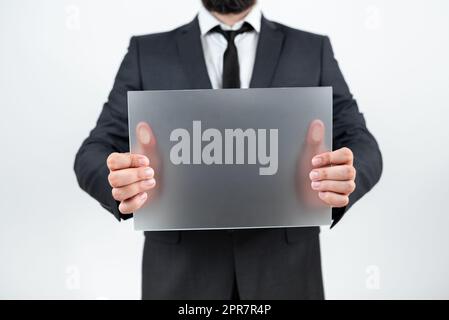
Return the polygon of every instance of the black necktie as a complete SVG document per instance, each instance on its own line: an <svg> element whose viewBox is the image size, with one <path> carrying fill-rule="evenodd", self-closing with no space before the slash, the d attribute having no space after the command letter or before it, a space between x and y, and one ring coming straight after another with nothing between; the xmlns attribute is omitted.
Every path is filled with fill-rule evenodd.
<svg viewBox="0 0 449 320"><path fill-rule="evenodd" d="M242 33L248 32L253 30L253 27L249 23L245 22L239 30L224 30L219 26L217 26L210 31L213 32L217 32L223 35L227 39L228 43L223 59L223 74L222 79L223 83L222 88L240 88L240 73L237 49L234 40L236 36Z"/></svg>

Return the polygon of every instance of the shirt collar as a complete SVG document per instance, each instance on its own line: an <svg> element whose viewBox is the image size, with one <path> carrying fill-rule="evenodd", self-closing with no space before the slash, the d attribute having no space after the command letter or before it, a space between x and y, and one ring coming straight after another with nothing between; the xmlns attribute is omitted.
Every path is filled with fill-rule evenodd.
<svg viewBox="0 0 449 320"><path fill-rule="evenodd" d="M261 10L257 2L248 14L243 20L238 22L234 26L230 27L226 25L221 22L203 6L201 5L198 15L199 26L201 32L201 36L205 36L209 31L218 25L220 25L223 30L238 30L243 24L245 22L249 23L253 27L256 32L260 32L262 15Z"/></svg>

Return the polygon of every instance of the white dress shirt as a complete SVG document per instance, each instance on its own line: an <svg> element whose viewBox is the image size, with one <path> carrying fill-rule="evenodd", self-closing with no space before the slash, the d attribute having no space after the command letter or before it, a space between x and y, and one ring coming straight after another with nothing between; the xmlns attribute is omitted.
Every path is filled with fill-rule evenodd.
<svg viewBox="0 0 449 320"><path fill-rule="evenodd" d="M256 4L245 18L231 27L221 22L202 6L200 9L198 16L203 51L206 65L210 81L213 89L217 89L222 88L223 60L224 53L227 47L227 41L223 35L215 32L207 33L219 24L223 30L239 30L245 21L253 27L253 31L240 34L235 37L235 44L237 49L240 71L240 76L241 88L249 88L253 70L261 24L262 15L259 6Z"/></svg>

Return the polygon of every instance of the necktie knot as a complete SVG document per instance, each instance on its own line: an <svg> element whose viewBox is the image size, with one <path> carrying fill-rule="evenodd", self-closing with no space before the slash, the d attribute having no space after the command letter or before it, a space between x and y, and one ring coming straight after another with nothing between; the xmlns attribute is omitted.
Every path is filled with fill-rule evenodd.
<svg viewBox="0 0 449 320"><path fill-rule="evenodd" d="M210 32L216 32L222 34L228 42L234 40L237 35L248 32L253 31L254 29L249 23L245 22L244 22L240 29L236 30L224 30L218 25L212 29L211 30Z"/></svg>

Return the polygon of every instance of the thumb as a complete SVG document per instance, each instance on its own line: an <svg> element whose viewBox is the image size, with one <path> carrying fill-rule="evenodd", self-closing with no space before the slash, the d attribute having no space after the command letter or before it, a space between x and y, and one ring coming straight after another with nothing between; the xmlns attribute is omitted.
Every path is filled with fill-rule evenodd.
<svg viewBox="0 0 449 320"><path fill-rule="evenodd" d="M155 170L155 177L159 178L161 166L161 160L156 137L152 129L148 123L144 122L139 122L136 127L136 131L137 147L136 153L144 155L148 158L150 162L150 166Z"/></svg>
<svg viewBox="0 0 449 320"><path fill-rule="evenodd" d="M326 145L325 140L325 125L321 120L315 119L310 123L304 143L302 153L304 163L309 163L312 159L314 157L324 152L329 151Z"/></svg>
<svg viewBox="0 0 449 320"><path fill-rule="evenodd" d="M313 169L311 161L314 156L320 154L326 150L325 141L325 125L321 120L315 119L309 125L302 147L299 158L299 167L297 181L298 190L300 197L306 206L313 208L322 206L322 202L319 198L317 193L311 188L310 184L309 173Z"/></svg>
<svg viewBox="0 0 449 320"><path fill-rule="evenodd" d="M157 187L147 192L149 201L153 201L159 192L161 185L161 162L160 155L157 148L157 142L156 137L152 129L148 123L144 122L139 122L135 128L137 144L137 153L144 155L149 159L150 165L154 171L154 177L157 182Z"/></svg>
<svg viewBox="0 0 449 320"><path fill-rule="evenodd" d="M325 127L323 122L320 120L316 119L311 122L309 126L306 138L306 151L307 151L313 154L317 154L321 152L324 148Z"/></svg>
<svg viewBox="0 0 449 320"><path fill-rule="evenodd" d="M137 152L141 154L145 155L148 157L150 156L154 153L156 145L156 138L153 131L148 123L144 122L141 122L137 124L136 129L136 137L138 144L138 148Z"/></svg>

